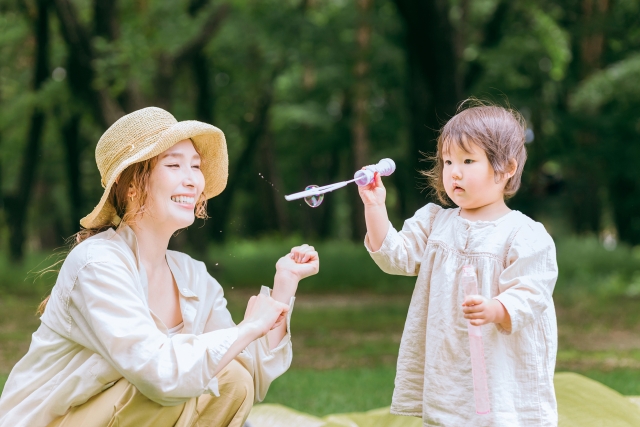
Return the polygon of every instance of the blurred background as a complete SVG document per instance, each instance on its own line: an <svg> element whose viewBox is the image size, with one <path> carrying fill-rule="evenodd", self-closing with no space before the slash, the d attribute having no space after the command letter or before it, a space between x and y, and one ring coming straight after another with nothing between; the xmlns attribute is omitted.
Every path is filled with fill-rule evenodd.
<svg viewBox="0 0 640 427"><path fill-rule="evenodd" d="M544 224L557 243L560 275L554 296L559 316L560 347L557 368L589 375L626 395L640 395L640 167L640 1L636 0L71 0L0 0L0 389L15 362L27 351L31 334L40 323L33 311L55 282L55 272L41 276L37 272L65 255L65 239L79 230L79 219L90 211L103 193L93 151L102 132L121 115L152 104L170 110L178 120L196 119L214 124L226 133L231 170L226 190L208 203L209 221L199 221L173 238L171 246L204 261L225 289L234 318L240 321L248 296L272 282L275 261L293 245L307 242L318 247L322 259L320 274L301 283L293 321L295 357L291 371L275 382L267 400L316 414L370 409L390 403L398 347L414 279L383 275L361 245L365 232L362 205L354 185L325 196L323 204L313 210L302 201L286 202L283 196L313 184L322 185L351 178L355 170L389 156L396 161L397 171L385 180L388 210L395 227L432 199L418 171L431 167L424 154L434 153L437 131L466 97L473 96L518 109L528 121L528 156L521 190L508 204Z"/></svg>

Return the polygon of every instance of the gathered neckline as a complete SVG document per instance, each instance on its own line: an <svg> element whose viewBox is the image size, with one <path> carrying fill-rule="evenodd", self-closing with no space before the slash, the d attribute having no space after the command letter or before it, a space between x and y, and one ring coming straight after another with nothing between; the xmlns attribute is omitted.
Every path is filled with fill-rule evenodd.
<svg viewBox="0 0 640 427"><path fill-rule="evenodd" d="M461 217L460 212L461 214L461 209L459 206L456 210L456 218L465 223L472 225L497 225L502 222L513 214L520 211L515 210L511 210L507 213L500 217L494 220L471 220Z"/></svg>

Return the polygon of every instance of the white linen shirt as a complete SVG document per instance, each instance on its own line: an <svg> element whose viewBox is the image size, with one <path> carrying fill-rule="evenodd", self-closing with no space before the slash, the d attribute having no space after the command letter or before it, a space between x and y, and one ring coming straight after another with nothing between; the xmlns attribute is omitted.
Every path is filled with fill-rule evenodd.
<svg viewBox="0 0 640 427"><path fill-rule="evenodd" d="M495 221L469 221L459 216L459 209L444 209L434 204L428 204L406 221L400 233L391 226L380 250L373 252L366 237L365 245L380 268L390 274L418 276L401 340L391 413L422 417L424 426L471 426L538 427L557 426L558 418L553 380L557 346L557 325L552 295L558 272L553 241L543 226L517 211L512 211ZM509 333L497 324L483 325L482 329L491 413L484 415L476 415L467 324L461 308L466 295L460 285L461 269L466 264L473 265L478 277L478 292L488 299L495 298L503 304L511 318L512 328Z"/></svg>
<svg viewBox="0 0 640 427"><path fill-rule="evenodd" d="M45 426L72 407L80 405L124 377L150 399L164 406L178 405L205 393L219 396L217 379L213 374L220 360L237 338L237 330L228 310L221 285L207 273L205 265L180 252L167 251L166 258L179 290L179 299L184 325L180 334L169 336L167 326L149 309L147 277L140 260L135 232L124 223L117 231L110 229L85 240L74 248L63 263L39 328L33 335L29 351L13 368L0 398L0 427ZM254 377L256 402L263 400L271 382L289 368L292 358L290 335L290 310L287 316L287 333L277 347L271 350L266 336L251 343L237 358Z"/></svg>

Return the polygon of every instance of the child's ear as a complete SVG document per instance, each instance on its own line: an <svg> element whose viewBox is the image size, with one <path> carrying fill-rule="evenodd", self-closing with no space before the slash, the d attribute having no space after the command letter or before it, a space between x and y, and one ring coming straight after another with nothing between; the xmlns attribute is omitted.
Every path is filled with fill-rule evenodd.
<svg viewBox="0 0 640 427"><path fill-rule="evenodd" d="M508 179L514 176L517 170L518 166L517 160L515 159L510 159L509 164L509 168L507 172L507 177Z"/></svg>

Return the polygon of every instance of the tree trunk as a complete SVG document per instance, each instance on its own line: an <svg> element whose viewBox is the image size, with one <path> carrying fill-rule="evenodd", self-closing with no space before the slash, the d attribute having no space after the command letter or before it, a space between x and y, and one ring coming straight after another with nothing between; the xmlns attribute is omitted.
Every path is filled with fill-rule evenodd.
<svg viewBox="0 0 640 427"><path fill-rule="evenodd" d="M412 164L409 173L405 173L405 179L411 179L403 185L405 192L402 196L401 209L410 214L419 206L424 204L424 198L415 188L422 184L416 180L417 174L416 170L427 169L433 166L428 162L419 162L423 157L420 152L435 154L436 148L436 140L438 132L443 123L455 114L457 104L461 97L461 80L458 74L454 38L454 32L449 20L449 2L445 0L394 0L405 23L410 86L409 107L411 114L411 151L409 155Z"/></svg>
<svg viewBox="0 0 640 427"><path fill-rule="evenodd" d="M354 171L370 164L370 147L368 107L369 103L368 77L370 69L370 47L371 35L370 12L372 0L357 0L359 22L357 32L357 42L356 63L354 68L355 82L353 93L353 118L351 130L352 136L353 163ZM362 240L366 232L366 226L364 216L364 208L358 193L352 191L352 236L354 240Z"/></svg>
<svg viewBox="0 0 640 427"><path fill-rule="evenodd" d="M13 261L22 261L24 254L24 242L26 238L25 225L34 182L40 157L42 138L45 122L45 114L41 107L36 106L30 118L29 131L22 158L23 163L21 169L17 188L13 195L5 196L5 210L10 233L9 242L10 255ZM34 66L33 89L36 93L49 75L49 29L48 0L37 0L37 17L34 23L35 43L36 48Z"/></svg>
<svg viewBox="0 0 640 427"><path fill-rule="evenodd" d="M80 226L79 221L85 215L84 206L84 200L82 192L81 183L80 156L83 146L80 140L80 133L81 115L75 114L62 124L62 133L66 158L66 167L68 186L68 195L70 203L71 221L71 227L72 233L77 231Z"/></svg>
<svg viewBox="0 0 640 427"><path fill-rule="evenodd" d="M256 150L267 129L267 121L269 112L273 102L275 80L286 64L282 62L274 68L257 104L253 120L247 132L245 146L235 163L230 164L228 181L225 190L218 196L209 201L209 214L214 225L212 237L214 241L222 242L227 238L228 220L234 195L240 186L245 173L252 165Z"/></svg>
<svg viewBox="0 0 640 427"><path fill-rule="evenodd" d="M276 160L273 135L268 128L263 139L262 149L264 163L266 167L266 175L268 180L272 185L272 190L271 192L273 205L276 216L276 221L277 227L280 233L285 234L290 230L290 224L286 201L284 198L284 186L281 173Z"/></svg>

